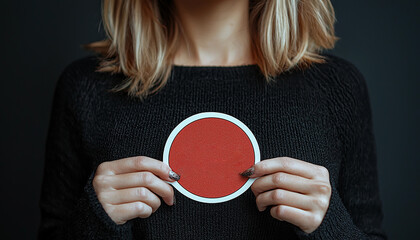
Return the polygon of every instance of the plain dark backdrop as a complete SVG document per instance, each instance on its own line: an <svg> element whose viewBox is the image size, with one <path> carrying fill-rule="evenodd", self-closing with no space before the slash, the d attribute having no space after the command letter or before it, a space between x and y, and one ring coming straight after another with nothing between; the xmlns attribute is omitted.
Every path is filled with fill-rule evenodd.
<svg viewBox="0 0 420 240"><path fill-rule="evenodd" d="M42 1L21 0L2 2L1 27L1 53L0 57L1 75L1 131L0 172L1 188L1 216L0 235L2 239L35 239L40 217L38 205L44 160L44 146L55 84L61 71L72 61L88 54L80 46L85 43L101 39L104 35L101 25L100 0L46 0ZM419 129L420 117L419 80L419 35L420 5L417 1L365 0L339 1L335 0L334 4L337 19L336 28L337 35L341 38L332 52L354 63L366 77L372 106L377 149L380 190L385 216L383 224L390 239L413 239L417 235L420 209L419 176L420 168L418 152L420 146Z"/></svg>

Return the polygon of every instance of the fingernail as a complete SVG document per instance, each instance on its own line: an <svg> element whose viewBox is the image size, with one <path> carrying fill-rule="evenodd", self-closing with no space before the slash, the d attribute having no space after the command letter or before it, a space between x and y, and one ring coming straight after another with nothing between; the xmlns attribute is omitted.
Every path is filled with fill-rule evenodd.
<svg viewBox="0 0 420 240"><path fill-rule="evenodd" d="M169 178L174 180L177 181L180 179L180 175L179 175L171 170L169 173Z"/></svg>
<svg viewBox="0 0 420 240"><path fill-rule="evenodd" d="M249 177L249 176L253 175L255 170L254 171L254 167L252 167L248 169L241 173L239 174L245 177Z"/></svg>

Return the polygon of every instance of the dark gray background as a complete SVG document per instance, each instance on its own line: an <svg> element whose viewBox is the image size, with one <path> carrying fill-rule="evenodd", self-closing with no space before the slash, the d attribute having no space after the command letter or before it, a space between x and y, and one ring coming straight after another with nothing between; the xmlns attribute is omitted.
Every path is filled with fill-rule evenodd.
<svg viewBox="0 0 420 240"><path fill-rule="evenodd" d="M44 146L54 87L60 73L67 64L76 59L89 54L80 48L81 44L101 39L104 35L101 29L100 14L100 0L74 0L70 1L50 0L40 1L21 0L3 2L1 20L1 98L1 149L0 153L1 207L1 239L31 239L35 237L39 221L38 203L43 169ZM342 1L334 0L337 18L336 31L340 39L333 53L352 61L365 76L368 85L373 112L374 124L378 154L378 164L381 196L384 206L385 217L383 225L391 239L413 239L417 232L420 197L418 189L420 167L418 154L420 111L418 70L420 69L419 61L419 27L420 5L417 1L363 0Z"/></svg>

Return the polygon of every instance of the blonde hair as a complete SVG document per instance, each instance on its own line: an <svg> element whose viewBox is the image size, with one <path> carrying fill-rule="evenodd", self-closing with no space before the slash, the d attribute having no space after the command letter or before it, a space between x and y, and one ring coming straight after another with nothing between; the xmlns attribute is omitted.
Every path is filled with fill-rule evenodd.
<svg viewBox="0 0 420 240"><path fill-rule="evenodd" d="M112 89L112 91L127 91L129 95L144 99L147 95L156 92L165 85L172 69L172 60L177 46L182 36L181 24L174 12L172 1L162 0L103 0L102 7L103 24L108 37L106 40L87 44L88 48L104 55L98 70L102 72L123 73L126 77L124 82ZM337 38L334 33L335 14L330 0L250 0L249 24L253 48L252 53L258 66L268 82L272 81L274 76L297 66L306 67L315 62L320 64L326 60L319 53L324 49L333 48Z"/></svg>

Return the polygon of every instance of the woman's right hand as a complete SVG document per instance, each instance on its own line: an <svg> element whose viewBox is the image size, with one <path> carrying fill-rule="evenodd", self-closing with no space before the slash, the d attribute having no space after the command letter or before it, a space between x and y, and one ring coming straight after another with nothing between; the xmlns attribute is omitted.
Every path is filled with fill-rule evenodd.
<svg viewBox="0 0 420 240"><path fill-rule="evenodd" d="M179 175L173 172L168 165L158 160L144 156L137 156L111 161L107 161L100 164L97 169L92 183L98 198L104 209L111 219L117 224L123 224L129 220L138 217L143 218L147 218L159 208L161 204L160 196L167 205L174 205L174 192L172 186L164 181L175 181L179 180Z"/></svg>

